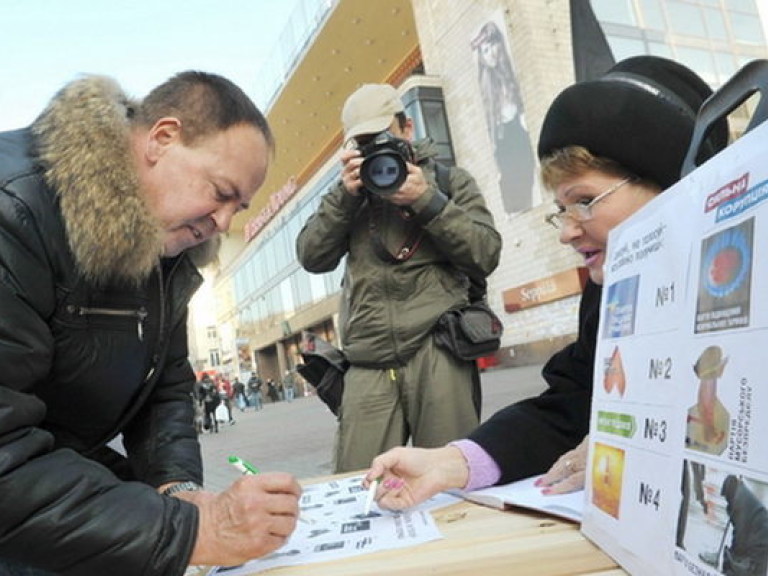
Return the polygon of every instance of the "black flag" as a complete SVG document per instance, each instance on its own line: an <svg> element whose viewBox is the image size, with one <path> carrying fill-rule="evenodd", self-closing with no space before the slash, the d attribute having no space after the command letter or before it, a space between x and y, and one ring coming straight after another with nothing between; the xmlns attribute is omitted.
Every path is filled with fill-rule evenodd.
<svg viewBox="0 0 768 576"><path fill-rule="evenodd" d="M615 61L602 29L594 14L589 0L570 0L570 10L573 54L575 78L577 82L596 79L601 76L614 65Z"/></svg>

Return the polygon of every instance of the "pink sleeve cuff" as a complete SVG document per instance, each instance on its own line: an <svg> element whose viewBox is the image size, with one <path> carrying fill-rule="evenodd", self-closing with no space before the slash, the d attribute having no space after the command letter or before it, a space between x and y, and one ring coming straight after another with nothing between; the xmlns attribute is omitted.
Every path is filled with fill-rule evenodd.
<svg viewBox="0 0 768 576"><path fill-rule="evenodd" d="M501 476L501 471L498 465L486 451L473 441L466 439L451 442L450 445L457 447L462 453L467 462L469 470L469 478L467 484L463 489L465 491L470 491L494 485L497 483Z"/></svg>

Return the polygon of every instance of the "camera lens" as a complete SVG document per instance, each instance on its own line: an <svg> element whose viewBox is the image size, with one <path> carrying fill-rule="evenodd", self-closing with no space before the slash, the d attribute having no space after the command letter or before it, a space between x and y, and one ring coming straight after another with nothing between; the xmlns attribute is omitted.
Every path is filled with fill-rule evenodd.
<svg viewBox="0 0 768 576"><path fill-rule="evenodd" d="M362 164L360 170L361 181L366 188L372 192L382 195L392 194L398 190L407 177L407 167L403 159L399 154L388 151L381 151L367 157Z"/></svg>

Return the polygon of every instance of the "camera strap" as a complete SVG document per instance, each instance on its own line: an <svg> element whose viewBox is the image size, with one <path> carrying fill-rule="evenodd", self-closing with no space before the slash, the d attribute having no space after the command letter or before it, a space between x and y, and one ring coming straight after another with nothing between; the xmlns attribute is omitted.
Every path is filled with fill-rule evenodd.
<svg viewBox="0 0 768 576"><path fill-rule="evenodd" d="M396 253L392 253L385 245L379 233L377 221L383 218L383 205L381 199L370 197L369 228L373 250L382 261L393 264L398 264L406 261L412 257L418 249L424 233L423 229L420 225L416 225ZM435 171L438 187L445 193L450 196L449 168L431 159L431 165ZM408 220L413 217L413 213L406 208L398 210L403 219Z"/></svg>
<svg viewBox="0 0 768 576"><path fill-rule="evenodd" d="M422 239L424 232L420 225L415 225L411 232L396 253L392 254L382 241L376 221L383 219L383 201L369 195L370 210L369 215L369 228L371 239L371 244L375 254L384 262L392 264L400 264L411 258L416 252ZM482 302L486 301L487 287L487 280L483 277L471 276L467 275L469 284L468 293L469 303ZM432 164L439 189L451 198L450 175L450 169L439 162L433 160ZM408 221L413 216L406 210L399 210L400 216Z"/></svg>
<svg viewBox="0 0 768 576"><path fill-rule="evenodd" d="M469 285L468 296L470 303L478 302L482 302L486 300L487 288L487 279L483 276L468 276ZM450 168L438 161L434 160L432 161L435 172L436 181L440 190L450 198L452 194L450 182Z"/></svg>
<svg viewBox="0 0 768 576"><path fill-rule="evenodd" d="M371 209L369 215L369 228L371 240L371 244L375 254L384 262L392 264L400 264L410 259L417 251L422 239L424 232L421 226L415 225L400 247L394 254L386 247L381 237L377 223L383 216L382 204L380 200L372 198L369 200ZM400 211L401 217L408 220L409 216L407 212Z"/></svg>

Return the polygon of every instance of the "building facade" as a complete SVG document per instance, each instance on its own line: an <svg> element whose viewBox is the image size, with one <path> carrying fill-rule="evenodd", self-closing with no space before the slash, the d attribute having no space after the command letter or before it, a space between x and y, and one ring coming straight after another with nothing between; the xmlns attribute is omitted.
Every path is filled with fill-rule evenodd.
<svg viewBox="0 0 768 576"><path fill-rule="evenodd" d="M304 32L291 29L292 47L272 75L273 83L259 101L273 127L278 147L268 178L249 212L234 223L222 254L222 265L212 281L214 298L196 300L191 317L199 338L191 347L198 369L209 368L214 356L210 341L203 341L213 322L219 339L218 368L235 375L254 370L274 379L298 363L301 333L307 329L337 344L336 317L344 262L332 273L316 276L303 270L295 257L295 237L339 172L338 151L342 144L340 110L346 97L364 82L387 82L397 87L420 136L429 136L440 145L442 160L468 168L477 180L504 240L501 265L489 279L488 301L505 323L505 334L494 364L517 365L540 362L575 337L579 293L586 275L571 248L560 246L556 232L544 224L544 217L552 208L552 197L540 188L536 175L535 146L543 116L555 95L574 80L568 0L475 0L467 3L442 0L304 0L296 10ZM768 57L765 30L756 0L592 0L593 8L617 60L646 53L669 57L690 66L716 88L748 60Z"/></svg>

